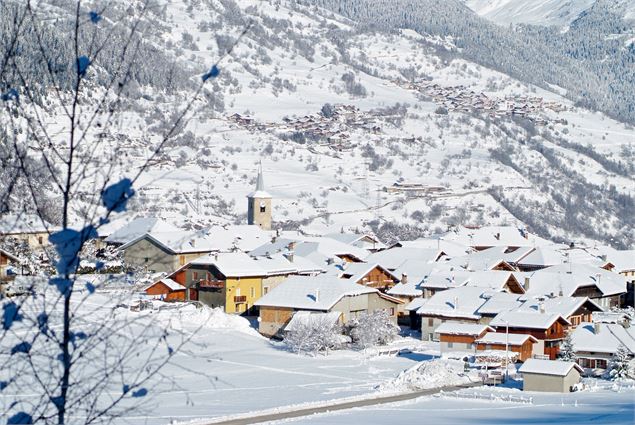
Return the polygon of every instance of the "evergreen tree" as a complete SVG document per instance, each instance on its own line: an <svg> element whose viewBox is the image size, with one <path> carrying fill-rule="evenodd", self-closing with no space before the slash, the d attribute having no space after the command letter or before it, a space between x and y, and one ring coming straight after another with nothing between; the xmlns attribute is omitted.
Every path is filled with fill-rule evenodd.
<svg viewBox="0 0 635 425"><path fill-rule="evenodd" d="M611 360L610 365L609 374L609 378L613 380L629 377L631 372L630 361L630 353L628 349L622 344L620 344L617 350L614 354Z"/></svg>
<svg viewBox="0 0 635 425"><path fill-rule="evenodd" d="M563 361L570 361L575 362L577 359L577 357L571 336L570 332L566 336L563 342L560 347L559 355L559 359Z"/></svg>

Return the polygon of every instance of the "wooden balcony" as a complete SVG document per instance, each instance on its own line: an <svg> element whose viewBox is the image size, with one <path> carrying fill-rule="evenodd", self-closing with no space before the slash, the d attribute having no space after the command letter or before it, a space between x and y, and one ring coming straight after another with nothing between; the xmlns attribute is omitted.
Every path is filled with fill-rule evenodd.
<svg viewBox="0 0 635 425"><path fill-rule="evenodd" d="M247 296L243 295L241 296L234 296L234 303L246 303L247 299Z"/></svg>
<svg viewBox="0 0 635 425"><path fill-rule="evenodd" d="M225 281L219 280L207 280L203 279L199 281L199 286L200 288L204 288L223 289L225 286Z"/></svg>

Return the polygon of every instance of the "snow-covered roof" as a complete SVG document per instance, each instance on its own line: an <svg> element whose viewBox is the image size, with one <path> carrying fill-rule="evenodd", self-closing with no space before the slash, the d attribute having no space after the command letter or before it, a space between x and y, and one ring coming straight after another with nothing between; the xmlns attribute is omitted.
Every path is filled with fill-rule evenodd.
<svg viewBox="0 0 635 425"><path fill-rule="evenodd" d="M519 373L524 373L559 376L567 376L573 368L577 369L581 374L584 370L574 362L556 361L530 358L525 361L523 365L519 369Z"/></svg>
<svg viewBox="0 0 635 425"><path fill-rule="evenodd" d="M620 345L624 345L632 354L635 354L635 327L624 328L621 324L601 323L592 323L584 322L577 326L571 335L572 344L576 352L594 352L611 354L615 353Z"/></svg>
<svg viewBox="0 0 635 425"><path fill-rule="evenodd" d="M6 214L0 216L0 235L5 235L29 233L43 233L57 231L59 227L47 222L35 214Z"/></svg>
<svg viewBox="0 0 635 425"><path fill-rule="evenodd" d="M366 262L377 263L389 269L394 270L400 267L406 260L417 260L421 261L432 262L436 260L440 254L440 250L435 249L409 248L401 247L396 247L373 253L366 258Z"/></svg>
<svg viewBox="0 0 635 425"><path fill-rule="evenodd" d="M441 291L436 293L430 298L425 300L417 310L417 314L422 315L426 315L463 318L472 319L479 319L480 315L477 312L478 308L486 301L482 296L485 292L482 288L474 287L460 287Z"/></svg>
<svg viewBox="0 0 635 425"><path fill-rule="evenodd" d="M467 285L470 273L463 271L441 271L431 273L421 282L420 287L422 288L437 289L443 289L454 288Z"/></svg>
<svg viewBox="0 0 635 425"><path fill-rule="evenodd" d="M317 322L322 324L333 325L337 323L341 317L342 313L338 311L325 312L305 311L297 311L292 317L288 324L286 325L284 330L287 332L292 332L297 330L304 326Z"/></svg>
<svg viewBox="0 0 635 425"><path fill-rule="evenodd" d="M554 313L559 314L566 318L572 315L585 304L590 311L603 311L602 307L601 307L587 297L556 297L554 298L548 298L542 301L543 306L546 313ZM534 300L528 300L519 309L519 311L527 311L535 313L540 311L540 301Z"/></svg>
<svg viewBox="0 0 635 425"><path fill-rule="evenodd" d="M505 292L499 292L491 295L478 310L478 313L482 315L495 315L505 311L515 310L522 305L523 301L519 299L519 295Z"/></svg>
<svg viewBox="0 0 635 425"><path fill-rule="evenodd" d="M356 284L347 280L331 276L322 275L313 277L301 276L293 276L283 282L261 298L254 304L258 306L283 307L307 310L328 311L343 297L360 295L380 292L376 289Z"/></svg>
<svg viewBox="0 0 635 425"><path fill-rule="evenodd" d="M265 276L268 274L268 265L275 267L272 263L268 263L265 261L259 261L242 252L232 252L228 253L215 253L206 255L198 258L190 263L192 266L211 265L215 266L225 277L242 277Z"/></svg>
<svg viewBox="0 0 635 425"><path fill-rule="evenodd" d="M185 286L184 286L170 278L165 277L153 283L145 288L145 290L146 290L155 285L158 283L162 283L167 286L170 290L174 291L178 290L182 290L186 289Z"/></svg>
<svg viewBox="0 0 635 425"><path fill-rule="evenodd" d="M461 323L445 322L440 325L436 328L435 332L439 334L456 335L481 336L485 332L492 332L495 330L487 325L481 324Z"/></svg>
<svg viewBox="0 0 635 425"><path fill-rule="evenodd" d="M520 311L505 311L498 314L490 323L491 326L502 327L508 326L514 328L538 329L542 330L547 329L553 325L556 321L561 320L568 324L569 322L561 314L553 313L533 313L526 311Z"/></svg>
<svg viewBox="0 0 635 425"><path fill-rule="evenodd" d="M528 295L557 295L562 290L563 296L571 296L581 287L593 285L597 286L604 296L620 294L626 292L626 281L624 276L618 274L604 269L583 264L563 264L555 266L549 267L530 273L524 273L514 272L520 283L525 283L525 278L529 278L529 289L525 289Z"/></svg>
<svg viewBox="0 0 635 425"><path fill-rule="evenodd" d="M424 278L437 268L438 263L432 263L422 260L407 260L398 268L392 273L399 278L400 282L386 292L391 295L411 296L415 297L423 294L420 284ZM403 278L405 274L406 278L406 282L404 283Z"/></svg>
<svg viewBox="0 0 635 425"><path fill-rule="evenodd" d="M379 264L375 263L346 263L346 264L342 271L339 273L339 277L348 279L353 282L362 284L362 280L366 275L376 268L380 269L385 273L392 277L392 279L399 281L398 277L391 272L387 269Z"/></svg>
<svg viewBox="0 0 635 425"><path fill-rule="evenodd" d="M371 234L367 234L345 233L340 232L338 233L329 233L324 236L338 241L344 243L355 246L359 248L376 250L377 249L383 249L387 246L381 242L375 236Z"/></svg>
<svg viewBox="0 0 635 425"><path fill-rule="evenodd" d="M510 265L506 264L504 251L508 247L495 247L449 259L446 263L461 267L468 271L484 271L493 270L497 267L502 266L506 266L510 269L512 269Z"/></svg>
<svg viewBox="0 0 635 425"><path fill-rule="evenodd" d="M336 260L339 261L338 256L350 256L362 261L367 258L369 253L367 250L326 237L311 237L299 235L297 238L279 237L274 240L260 245L250 250L250 255L255 256L260 256L271 255L277 252L292 250L294 251L294 255L304 257L308 259L317 265L322 267Z"/></svg>
<svg viewBox="0 0 635 425"><path fill-rule="evenodd" d="M19 262L21 261L20 258L1 248L0 249L0 254L1 254L11 261L14 262Z"/></svg>
<svg viewBox="0 0 635 425"><path fill-rule="evenodd" d="M105 240L106 242L120 244L125 244L147 233L179 232L179 228L162 219L153 217L140 217L133 220L108 236Z"/></svg>
<svg viewBox="0 0 635 425"><path fill-rule="evenodd" d="M440 251L451 257L460 256L465 255L471 251L472 249L466 245L453 241L436 238L423 238L410 241L399 241L397 245L406 248L430 249Z"/></svg>
<svg viewBox="0 0 635 425"><path fill-rule="evenodd" d="M545 267L562 264L564 260L562 253L553 246L546 246L542 247L538 247L516 263L520 266L528 266Z"/></svg>
<svg viewBox="0 0 635 425"><path fill-rule="evenodd" d="M474 342L485 344L508 344L512 346L519 346L523 344L528 340L530 340L533 342L537 342L536 338L530 335L522 334L518 334L499 332L489 332Z"/></svg>
<svg viewBox="0 0 635 425"><path fill-rule="evenodd" d="M442 237L447 240L451 240L468 246L475 247L512 246L518 247L523 246L538 246L551 244L551 242L529 233L525 230L510 226L488 226L477 228L467 228L462 226L447 233Z"/></svg>
<svg viewBox="0 0 635 425"><path fill-rule="evenodd" d="M484 288L489 288L497 291L501 291L505 290L505 286L510 279L517 281L511 272L507 271L488 270L484 271L472 272L467 275L468 279L466 285ZM519 282L519 291L525 292Z"/></svg>

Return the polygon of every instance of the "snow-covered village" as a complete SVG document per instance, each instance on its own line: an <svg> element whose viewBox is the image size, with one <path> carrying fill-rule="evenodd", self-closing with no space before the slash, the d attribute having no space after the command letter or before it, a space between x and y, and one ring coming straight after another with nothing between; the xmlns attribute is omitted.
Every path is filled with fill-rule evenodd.
<svg viewBox="0 0 635 425"><path fill-rule="evenodd" d="M185 425L279 423L333 424L350 423L521 424L564 423L635 424L635 110L635 0L8 0L0 2L0 359L0 422L8 424L156 424Z"/></svg>

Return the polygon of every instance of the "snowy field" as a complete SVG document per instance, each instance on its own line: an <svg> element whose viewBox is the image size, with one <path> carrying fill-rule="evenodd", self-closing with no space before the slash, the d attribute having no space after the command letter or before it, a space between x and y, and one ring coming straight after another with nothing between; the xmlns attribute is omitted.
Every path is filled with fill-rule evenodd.
<svg viewBox="0 0 635 425"><path fill-rule="evenodd" d="M470 389L457 392L458 396L423 397L409 401L317 415L291 420L280 421L275 423L290 422L312 424L332 424L353 423L376 424L399 423L421 423L425 417L425 423L454 424L536 424L553 423L582 424L586 423L601 424L635 424L635 392L632 388L619 390L606 388L562 395L550 393L526 393L512 389L496 389L486 388L478 390ZM533 404L511 401L501 400L511 395L513 397L533 397ZM485 397L492 396L502 399L493 400L470 399L475 393Z"/></svg>

